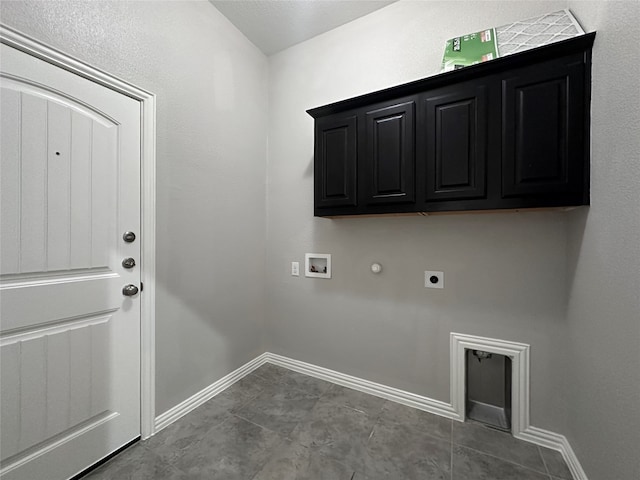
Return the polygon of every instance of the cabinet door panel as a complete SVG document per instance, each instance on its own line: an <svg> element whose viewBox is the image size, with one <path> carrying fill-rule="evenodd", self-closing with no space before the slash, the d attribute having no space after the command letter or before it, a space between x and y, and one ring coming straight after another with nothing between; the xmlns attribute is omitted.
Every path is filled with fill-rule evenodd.
<svg viewBox="0 0 640 480"><path fill-rule="evenodd" d="M506 197L578 192L582 189L584 165L584 150L583 146L584 132L584 78L582 61L567 65L547 65L537 69L525 68L502 81L503 134L502 149L502 195Z"/></svg>
<svg viewBox="0 0 640 480"><path fill-rule="evenodd" d="M366 112L366 153L364 162L365 200L366 204L385 204L408 203L415 201L415 128L414 124L415 110L415 102L411 101Z"/></svg>
<svg viewBox="0 0 640 480"><path fill-rule="evenodd" d="M320 119L316 123L316 139L314 168L315 178L315 208L347 206L357 206L356 174L357 152L357 116L348 116L339 118L331 117Z"/></svg>
<svg viewBox="0 0 640 480"><path fill-rule="evenodd" d="M486 196L487 127L488 123L487 98L487 90L485 85L464 87L455 86L428 96L423 103L426 111L425 148L426 174L426 197L428 201L435 200L468 199L482 198Z"/></svg>

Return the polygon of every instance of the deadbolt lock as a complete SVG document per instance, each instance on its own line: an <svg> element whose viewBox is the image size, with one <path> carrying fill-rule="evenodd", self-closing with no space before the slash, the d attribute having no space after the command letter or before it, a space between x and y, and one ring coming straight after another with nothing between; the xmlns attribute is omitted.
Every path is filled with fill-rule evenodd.
<svg viewBox="0 0 640 480"><path fill-rule="evenodd" d="M135 233L130 231L128 231L123 234L123 240L128 243L131 243L135 241L136 237Z"/></svg>
<svg viewBox="0 0 640 480"><path fill-rule="evenodd" d="M122 266L127 269L131 269L132 268L136 265L135 260L131 257L129 257L122 260Z"/></svg>

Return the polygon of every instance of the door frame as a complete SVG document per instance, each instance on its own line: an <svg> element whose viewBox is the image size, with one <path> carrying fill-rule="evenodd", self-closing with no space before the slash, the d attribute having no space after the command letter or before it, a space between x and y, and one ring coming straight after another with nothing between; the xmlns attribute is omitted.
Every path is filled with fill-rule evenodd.
<svg viewBox="0 0 640 480"><path fill-rule="evenodd" d="M141 397L140 412L141 416L140 433L143 440L154 434L155 414L155 270L156 170L156 98L155 94L136 86L30 37L12 28L0 23L0 42L131 98L140 102L141 142L141 281L144 285L144 292L141 298L141 310L140 314L141 328L140 389Z"/></svg>

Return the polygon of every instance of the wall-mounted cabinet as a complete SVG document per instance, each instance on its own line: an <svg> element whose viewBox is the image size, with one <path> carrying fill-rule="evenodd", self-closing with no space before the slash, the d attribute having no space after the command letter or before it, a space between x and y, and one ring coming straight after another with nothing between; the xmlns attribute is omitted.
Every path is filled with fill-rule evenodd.
<svg viewBox="0 0 640 480"><path fill-rule="evenodd" d="M589 203L589 130L591 53L595 32L571 39L484 63L309 110L315 122L315 216L323 216L561 207L584 205Z"/></svg>

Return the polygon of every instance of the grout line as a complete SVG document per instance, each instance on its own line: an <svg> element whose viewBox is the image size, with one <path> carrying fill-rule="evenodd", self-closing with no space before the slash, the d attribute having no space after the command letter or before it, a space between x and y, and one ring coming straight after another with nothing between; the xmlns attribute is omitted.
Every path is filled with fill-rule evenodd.
<svg viewBox="0 0 640 480"><path fill-rule="evenodd" d="M259 424L244 417L243 416L236 413L229 412L231 416L234 416L240 419L266 430L279 435L279 436L283 436L282 434L262 425ZM288 435L283 437L288 438Z"/></svg>
<svg viewBox="0 0 640 480"><path fill-rule="evenodd" d="M550 475L546 472L540 471L528 466L523 465L513 461L497 456L493 454L489 453L461 444L452 442L452 444L471 450L477 453L491 457L520 467L533 472L547 476Z"/></svg>
<svg viewBox="0 0 640 480"><path fill-rule="evenodd" d="M541 447L539 446L537 446L538 452L542 460L544 466L547 473L547 475L551 476L551 474L544 458L544 455L542 455Z"/></svg>
<svg viewBox="0 0 640 480"><path fill-rule="evenodd" d="M451 441L450 442L450 476L451 480L455 479L454 478L454 474L453 459L454 454L453 447L454 449L453 432L453 421L451 421L450 433L450 437Z"/></svg>
<svg viewBox="0 0 640 480"><path fill-rule="evenodd" d="M456 446L467 449L480 455L489 457L518 467L528 471L543 475L549 480L553 480L542 454L540 447L534 444L542 461L545 470L538 470L534 467L526 466L496 455L475 449L463 444L458 443L454 439L454 431L456 426L451 418L444 417L450 419L450 478L453 480L454 476L453 472L454 466L454 450ZM236 413L245 408L250 403L254 402L258 396L265 392L265 389L260 389L258 392L244 403L242 407L235 409L230 409L227 421L232 418L238 418L262 429L273 433L281 439L293 442L291 434L293 430L302 422L298 422L288 434L284 434L245 418L242 414ZM293 372L311 378L316 378L332 384L326 390L318 395L313 395L318 398L314 407L320 399L327 396L331 389L342 385L331 380L327 380L305 372L301 372L265 359L261 365L266 364L270 364L283 369L289 372ZM369 415L374 420L373 425L365 444L368 444L376 433L376 429L382 421L386 403L398 403L414 410L423 411L419 408L412 407L408 405L385 399L385 402L379 411L377 415ZM254 379L259 379L267 382L271 385L279 387L286 387L286 384L282 381L288 379L290 373L286 373L274 381L266 378L257 373ZM335 399L327 398L329 402L352 411L368 414L357 409L338 402ZM388 421L394 424L405 425L413 425L409 422L400 422L389 418ZM420 431L422 433L443 442L444 439L433 435L427 431ZM369 393L349 387L346 387L372 397L377 397L377 395ZM291 388L304 391L307 389L303 386L297 384ZM514 438L512 434L498 430L489 429ZM352 477L359 472L356 469ZM211 400L215 401L216 397L211 397ZM248 373L255 373L255 369ZM509 451L506 447L505 451ZM301 445L308 448L306 445Z"/></svg>

